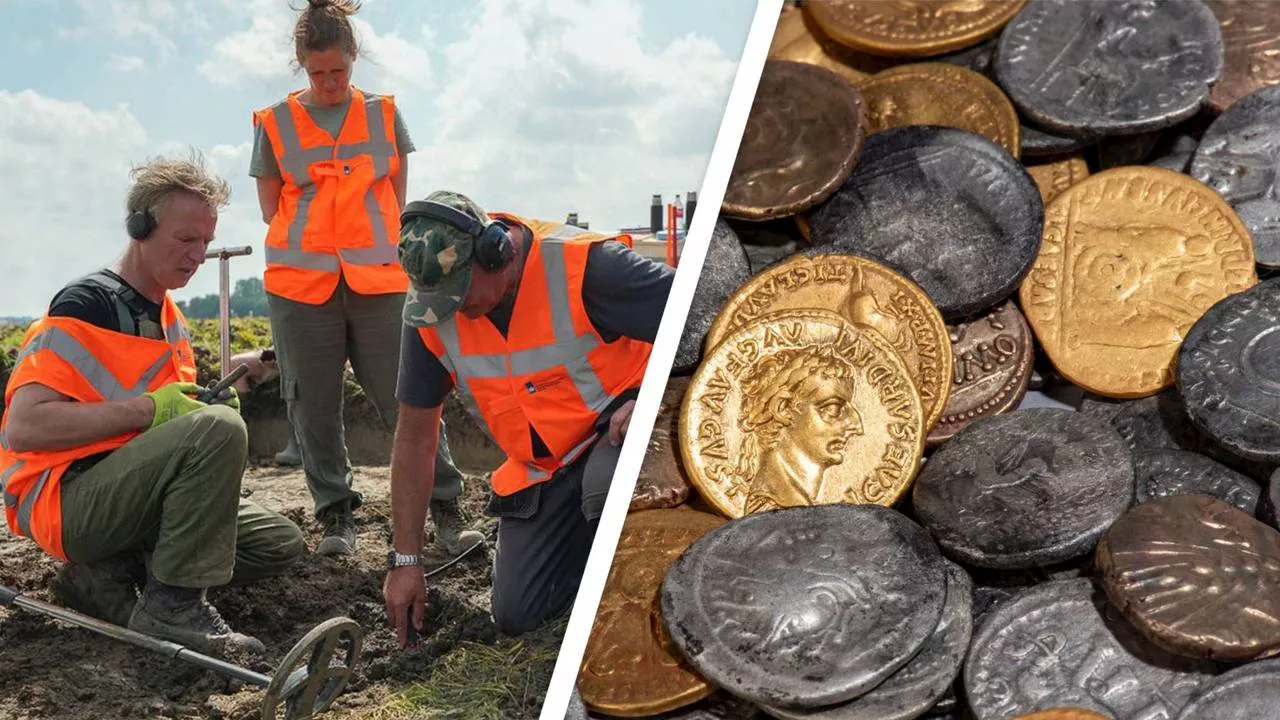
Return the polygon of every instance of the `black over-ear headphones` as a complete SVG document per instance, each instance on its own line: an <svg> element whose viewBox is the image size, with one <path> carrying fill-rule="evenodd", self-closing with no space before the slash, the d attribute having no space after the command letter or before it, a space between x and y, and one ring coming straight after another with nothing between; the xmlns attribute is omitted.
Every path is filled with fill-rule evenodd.
<svg viewBox="0 0 1280 720"><path fill-rule="evenodd" d="M500 220L482 222L456 209L438 202L422 200L408 203L401 215L401 224L417 218L427 218L443 222L476 238L474 254L477 263L487 271L497 271L509 264L514 257L514 247L506 224Z"/></svg>
<svg viewBox="0 0 1280 720"><path fill-rule="evenodd" d="M141 241L147 239L154 230L156 226L156 221L150 210L134 211L128 215L126 222L126 229L130 237L136 240Z"/></svg>

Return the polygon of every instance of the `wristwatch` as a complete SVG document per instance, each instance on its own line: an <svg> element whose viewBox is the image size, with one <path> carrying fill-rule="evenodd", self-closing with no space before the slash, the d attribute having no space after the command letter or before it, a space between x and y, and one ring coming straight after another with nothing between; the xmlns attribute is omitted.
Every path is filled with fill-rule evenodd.
<svg viewBox="0 0 1280 720"><path fill-rule="evenodd" d="M389 570L406 566L422 566L422 557L417 554L404 554L393 550L388 553L387 564Z"/></svg>

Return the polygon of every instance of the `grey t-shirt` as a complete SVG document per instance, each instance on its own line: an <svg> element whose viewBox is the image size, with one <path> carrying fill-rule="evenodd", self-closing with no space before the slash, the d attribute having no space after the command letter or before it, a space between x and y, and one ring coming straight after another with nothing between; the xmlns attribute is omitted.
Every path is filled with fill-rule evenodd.
<svg viewBox="0 0 1280 720"><path fill-rule="evenodd" d="M255 131L253 149L251 154L250 177L279 177L280 173L270 139L263 126L258 126ZM303 103L304 108L312 120L321 128L335 138L339 135L350 106L350 101L340 105L329 107L313 105ZM397 147L401 155L407 155L416 150L405 125L398 105L395 109L394 125Z"/></svg>

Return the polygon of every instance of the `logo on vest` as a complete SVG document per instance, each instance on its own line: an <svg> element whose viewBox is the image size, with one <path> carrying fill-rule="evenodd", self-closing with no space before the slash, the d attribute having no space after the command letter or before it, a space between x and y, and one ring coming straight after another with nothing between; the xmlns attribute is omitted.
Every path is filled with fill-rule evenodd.
<svg viewBox="0 0 1280 720"><path fill-rule="evenodd" d="M349 165L345 165L344 164L343 169L345 175L351 175L351 169Z"/></svg>
<svg viewBox="0 0 1280 720"><path fill-rule="evenodd" d="M527 381L525 384L525 388L530 395L540 391L544 391L560 383L562 379L552 379L536 384L532 381Z"/></svg>

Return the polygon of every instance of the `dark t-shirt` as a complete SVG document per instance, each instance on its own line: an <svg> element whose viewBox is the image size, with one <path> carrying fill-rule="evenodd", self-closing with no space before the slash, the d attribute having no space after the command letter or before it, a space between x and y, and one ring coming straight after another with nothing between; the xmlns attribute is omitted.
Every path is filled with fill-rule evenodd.
<svg viewBox="0 0 1280 720"><path fill-rule="evenodd" d="M101 328L117 332L121 330L116 304L111 292L84 279L79 279L69 284L56 294L51 302L48 314L52 317L67 317L89 323ZM145 311L146 317L158 325L161 324L162 306L149 300L138 293L137 302L138 308ZM102 272L128 287L132 287L126 281L113 271L104 269Z"/></svg>
<svg viewBox="0 0 1280 720"><path fill-rule="evenodd" d="M667 265L653 262L614 240L593 245L589 250L584 274L582 295L586 313L594 328L607 343L624 337L650 343L654 341L672 284L674 270ZM399 401L414 407L431 408L439 406L452 388L454 382L441 362L426 346L416 328L404 326L397 391ZM513 296L486 316L505 337L507 332L514 301ZM535 431L533 437L535 457L549 454ZM633 389L618 398L615 406L635 397L637 390ZM526 251L530 243L526 232Z"/></svg>

